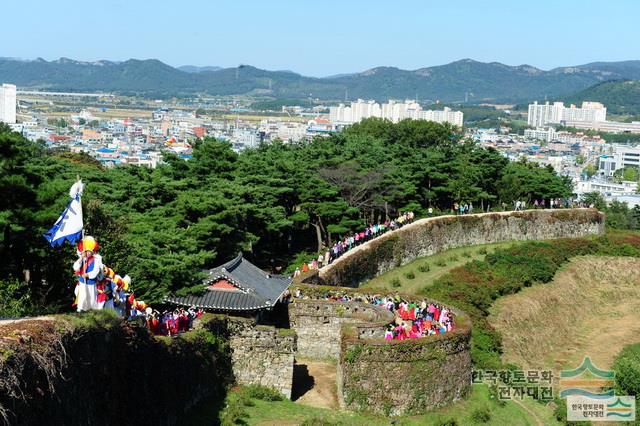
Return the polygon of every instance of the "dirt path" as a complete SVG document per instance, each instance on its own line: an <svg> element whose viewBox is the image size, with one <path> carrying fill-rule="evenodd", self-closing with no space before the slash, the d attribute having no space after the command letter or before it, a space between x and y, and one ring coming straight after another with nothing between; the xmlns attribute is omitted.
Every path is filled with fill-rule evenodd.
<svg viewBox="0 0 640 426"><path fill-rule="evenodd" d="M321 408L338 409L338 404L336 390L336 365L328 362L322 362L302 359L304 360L297 360L294 369L293 391L292 400L300 404Z"/></svg>
<svg viewBox="0 0 640 426"><path fill-rule="evenodd" d="M544 422L539 418L535 412L530 409L524 404L520 401L516 399L512 399L512 401L521 407L524 411L528 413L538 426L544 426Z"/></svg>

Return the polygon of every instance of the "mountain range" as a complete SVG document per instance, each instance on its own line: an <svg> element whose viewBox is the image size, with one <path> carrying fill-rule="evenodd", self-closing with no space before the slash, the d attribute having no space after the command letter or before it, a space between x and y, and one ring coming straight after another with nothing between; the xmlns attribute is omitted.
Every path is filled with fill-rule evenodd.
<svg viewBox="0 0 640 426"><path fill-rule="evenodd" d="M597 101L603 103L607 108L607 113L626 115L640 115L640 81L636 80L626 80L622 81L608 81L600 83L565 97L562 100L568 103L579 105L584 101Z"/></svg>
<svg viewBox="0 0 640 426"><path fill-rule="evenodd" d="M133 59L121 62L107 61L86 62L63 58L53 61L0 58L0 82L10 82L22 88L62 91L105 91L123 94L137 94L152 97L183 96L196 94L217 95L254 95L275 98L337 100L360 98L382 100L393 98L418 98L422 101L460 102L466 99L470 102L519 102L564 96L608 80L640 79L640 61L598 62L578 66L562 67L546 71L527 65L511 66L495 62L487 63L464 59L444 65L421 68L416 70L404 70L392 67L378 67L358 73L337 75L323 78L308 77L289 71L269 71L246 65L230 68L185 66L176 68L154 59L141 60Z"/></svg>

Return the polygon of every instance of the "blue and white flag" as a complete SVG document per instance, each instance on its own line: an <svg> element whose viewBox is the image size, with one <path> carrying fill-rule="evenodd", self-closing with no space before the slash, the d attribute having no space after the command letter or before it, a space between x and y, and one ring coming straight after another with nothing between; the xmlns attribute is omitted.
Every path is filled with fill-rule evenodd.
<svg viewBox="0 0 640 426"><path fill-rule="evenodd" d="M61 245L64 241L68 241L72 244L82 238L83 224L83 218L81 201L81 197L84 186L79 179L71 188L69 194L72 199L52 228L47 231L43 236L53 247Z"/></svg>

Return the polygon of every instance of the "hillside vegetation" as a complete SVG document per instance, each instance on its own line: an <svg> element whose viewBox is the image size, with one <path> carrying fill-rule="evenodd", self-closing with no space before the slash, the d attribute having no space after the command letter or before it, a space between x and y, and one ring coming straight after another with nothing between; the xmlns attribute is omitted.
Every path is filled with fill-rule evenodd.
<svg viewBox="0 0 640 426"><path fill-rule="evenodd" d="M600 83L568 96L563 99L567 102L575 104L579 106L583 101L595 101L603 103L607 108L607 114L629 115L633 116L640 115L640 80L627 80L625 81L609 81Z"/></svg>
<svg viewBox="0 0 640 426"><path fill-rule="evenodd" d="M425 101L463 102L467 96L471 102L478 103L486 100L503 101L526 101L569 94L605 80L640 78L640 61L597 63L544 71L528 65L511 66L495 62L486 63L465 59L448 64L405 71L394 67L378 67L358 73L322 78L307 77L288 71L267 71L244 64L234 68L214 69L174 68L157 60L140 60L132 59L122 62L101 61L89 63L64 58L54 61L37 60L29 61L0 58L0 81L13 83L19 86L49 90L78 91L111 91L126 94L139 94L156 97L179 95L189 96L198 93L212 95L255 95L282 98L343 100L348 92L349 99L368 98L383 100L390 98L418 98Z"/></svg>
<svg viewBox="0 0 640 426"><path fill-rule="evenodd" d="M557 371L579 365L583 357L590 356L599 368L610 368L616 356L626 344L640 342L640 259L624 257L602 257L586 256L574 259L555 276L553 281L544 286L533 286L518 293L501 298L494 306L489 320L501 334L503 346L502 361L527 368L551 368Z"/></svg>

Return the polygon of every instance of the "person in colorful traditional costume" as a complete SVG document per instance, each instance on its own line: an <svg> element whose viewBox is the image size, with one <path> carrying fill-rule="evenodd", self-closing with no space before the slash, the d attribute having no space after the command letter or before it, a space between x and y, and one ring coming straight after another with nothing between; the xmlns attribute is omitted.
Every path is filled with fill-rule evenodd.
<svg viewBox="0 0 640 426"><path fill-rule="evenodd" d="M98 309L96 287L97 279L103 268L101 256L97 252L99 248L98 242L92 236L87 236L78 243L79 258L73 265L75 273L78 277L78 284L75 289L76 297L76 308L78 312Z"/></svg>

